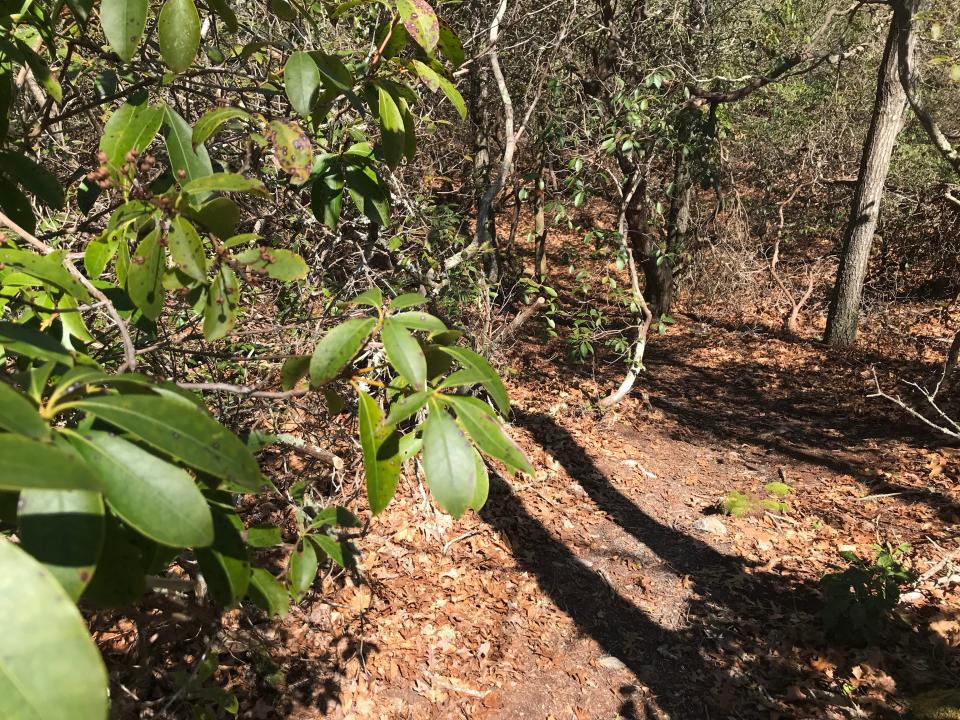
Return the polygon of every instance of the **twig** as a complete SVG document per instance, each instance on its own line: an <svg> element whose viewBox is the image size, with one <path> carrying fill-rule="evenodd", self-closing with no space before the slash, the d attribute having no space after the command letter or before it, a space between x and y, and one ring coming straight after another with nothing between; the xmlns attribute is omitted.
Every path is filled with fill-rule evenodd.
<svg viewBox="0 0 960 720"><path fill-rule="evenodd" d="M449 549L456 543L469 538L478 534L482 531L478 529L474 529L448 541L443 547L442 554L446 555Z"/></svg>
<svg viewBox="0 0 960 720"><path fill-rule="evenodd" d="M310 388L298 388L285 391L267 391L258 389L254 387L237 385L226 383L177 383L179 387L190 390L200 391L224 392L251 398L280 399L286 399L304 396L310 392Z"/></svg>
<svg viewBox="0 0 960 720"><path fill-rule="evenodd" d="M103 307L120 334L124 349L125 362L120 369L134 371L137 364L135 347L126 325L119 315L115 307L103 292L99 289L65 257L62 262L67 270ZM31 246L45 255L52 254L55 250L24 229L2 212L0 212L0 224L10 229Z"/></svg>

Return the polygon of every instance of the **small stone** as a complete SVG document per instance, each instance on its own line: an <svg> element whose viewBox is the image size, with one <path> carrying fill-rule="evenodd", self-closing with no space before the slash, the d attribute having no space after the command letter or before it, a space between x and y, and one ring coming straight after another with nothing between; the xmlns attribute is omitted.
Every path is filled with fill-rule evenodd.
<svg viewBox="0 0 960 720"><path fill-rule="evenodd" d="M621 670L626 669L626 665L619 659L613 656L605 656L599 660L599 664L603 667L610 670Z"/></svg>
<svg viewBox="0 0 960 720"><path fill-rule="evenodd" d="M727 529L723 522L718 517L710 515L699 519L693 524L693 528L702 532L712 534L723 535L727 534Z"/></svg>

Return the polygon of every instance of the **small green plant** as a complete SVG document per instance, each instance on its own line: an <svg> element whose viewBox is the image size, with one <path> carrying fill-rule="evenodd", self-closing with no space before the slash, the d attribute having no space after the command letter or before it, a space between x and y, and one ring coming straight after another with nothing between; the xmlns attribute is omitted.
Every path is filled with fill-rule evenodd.
<svg viewBox="0 0 960 720"><path fill-rule="evenodd" d="M846 645L863 646L876 639L894 615L902 588L916 579L908 567L907 554L911 548L907 542L895 547L887 543L873 546L874 560L868 561L849 550L839 553L848 565L845 569L835 566L837 571L825 575L820 582L825 596L821 614L824 630L827 638Z"/></svg>
<svg viewBox="0 0 960 720"><path fill-rule="evenodd" d="M793 490L784 482L772 482L765 485L764 489L769 497L762 498L746 494L736 490L728 492L724 497L721 504L724 513L731 516L740 517L756 512L762 509L781 513L789 511L789 505L785 500Z"/></svg>

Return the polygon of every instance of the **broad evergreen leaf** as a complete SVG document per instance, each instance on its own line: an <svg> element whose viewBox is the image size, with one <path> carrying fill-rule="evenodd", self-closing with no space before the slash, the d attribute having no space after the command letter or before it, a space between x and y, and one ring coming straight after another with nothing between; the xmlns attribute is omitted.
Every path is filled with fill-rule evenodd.
<svg viewBox="0 0 960 720"><path fill-rule="evenodd" d="M505 434L501 425L489 407L481 400L467 396L448 395L443 397L456 411L458 420L479 448L488 455L503 462L514 472L520 471L532 475L534 470L518 446Z"/></svg>
<svg viewBox="0 0 960 720"><path fill-rule="evenodd" d="M101 552L104 536L104 506L100 493L91 491L30 489L21 491L17 515L18 521L18 535L24 548L51 572L74 602L79 599L92 577Z"/></svg>
<svg viewBox="0 0 960 720"><path fill-rule="evenodd" d="M288 576L288 582L291 593L297 602L301 599L312 585L316 577L319 565L315 546L308 539L303 539L289 557Z"/></svg>
<svg viewBox="0 0 960 720"><path fill-rule="evenodd" d="M291 182L296 185L301 185L308 181L313 166L314 156L313 145L298 123L290 121L275 120L270 122L265 135L272 145L275 158L279 167L291 176Z"/></svg>
<svg viewBox="0 0 960 720"><path fill-rule="evenodd" d="M399 438L393 427L384 423L383 413L377 401L365 392L360 391L358 395L359 415L359 429L366 480L367 493L372 513L376 515L385 509L394 496L399 478L401 466L399 455Z"/></svg>
<svg viewBox="0 0 960 720"><path fill-rule="evenodd" d="M0 263L5 269L18 271L43 281L63 290L68 294L82 301L88 302L91 298L86 288L69 273L64 265L65 250L58 250L44 256L32 251L16 248L0 247Z"/></svg>
<svg viewBox="0 0 960 720"><path fill-rule="evenodd" d="M365 319L350 319L333 328L324 335L316 345L310 364L311 385L316 386L322 385L337 377L344 368L354 357L369 336L375 325L375 320L371 318Z"/></svg>
<svg viewBox="0 0 960 720"><path fill-rule="evenodd" d="M0 490L44 489L57 490L85 490L100 491L103 485L87 465L78 459L76 455L51 443L38 441L18 434L0 433Z"/></svg>
<svg viewBox="0 0 960 720"><path fill-rule="evenodd" d="M120 58L127 62L131 61L135 52L138 47L146 25L148 5L148 0L102 0L100 4L99 15L102 28L107 41Z"/></svg>
<svg viewBox="0 0 960 720"><path fill-rule="evenodd" d="M243 539L244 525L232 506L224 502L212 502L210 508L213 518L214 539L211 546L197 550L196 555L210 594L220 607L234 607L248 592L251 571L248 552Z"/></svg>
<svg viewBox="0 0 960 720"><path fill-rule="evenodd" d="M445 21L440 20L439 26L438 47L440 51L443 55L454 67L459 68L464 62L466 58L463 46L461 40Z"/></svg>
<svg viewBox="0 0 960 720"><path fill-rule="evenodd" d="M440 36L440 28L438 19L433 9L426 0L396 0L396 7L404 26L411 36L427 53L431 53L438 44Z"/></svg>
<svg viewBox="0 0 960 720"><path fill-rule="evenodd" d="M214 340L222 338L229 334L237 320L239 308L239 285L233 268L222 262L207 290L203 325L204 337L208 340Z"/></svg>
<svg viewBox="0 0 960 720"><path fill-rule="evenodd" d="M121 525L114 515L107 514L105 520L105 538L94 576L85 591L82 599L98 607L109 608L120 608L128 606L141 598L146 590L145 572L147 564L143 549L132 542L133 535Z"/></svg>
<svg viewBox="0 0 960 720"><path fill-rule="evenodd" d="M256 605L272 616L285 617L289 609L290 597L285 587L266 569L255 567L251 569L251 576L247 594Z"/></svg>
<svg viewBox="0 0 960 720"><path fill-rule="evenodd" d="M423 390L402 398L394 402L391 406L389 414L386 421L388 425L395 426L412 416L417 412L425 405L432 394L432 390Z"/></svg>
<svg viewBox="0 0 960 720"><path fill-rule="evenodd" d="M168 245L172 260L178 268L195 280L202 281L206 280L206 259L203 244L198 233L191 223L182 216L178 215L172 219L168 236Z"/></svg>
<svg viewBox="0 0 960 720"><path fill-rule="evenodd" d="M374 286L364 291L347 301L347 304L367 306L378 310L383 304L383 293L378 287Z"/></svg>
<svg viewBox="0 0 960 720"><path fill-rule="evenodd" d="M395 297L390 302L390 308L393 310L402 310L411 307L423 305L428 303L428 299L419 293L406 293Z"/></svg>
<svg viewBox="0 0 960 720"><path fill-rule="evenodd" d="M439 350L453 357L463 368L476 370L486 378L483 382L484 387L496 404L501 413L507 414L510 408L508 395L501 379L486 359L470 349L457 346L438 346Z"/></svg>
<svg viewBox="0 0 960 720"><path fill-rule="evenodd" d="M293 356L284 361L280 371L281 383L282 390L290 390L296 387L297 383L309 373L311 356Z"/></svg>
<svg viewBox="0 0 960 720"><path fill-rule="evenodd" d="M384 318L381 337L389 362L410 385L417 390L425 389L427 377L427 363L422 349L420 345L403 324L393 317Z"/></svg>
<svg viewBox="0 0 960 720"><path fill-rule="evenodd" d="M161 127L164 115L164 108L150 106L145 99L138 103L131 101L124 104L114 111L107 122L100 140L99 148L107 157L107 164L118 170L126 161L127 153L132 150L140 153L148 147ZM127 0L118 0L123 3Z"/></svg>
<svg viewBox="0 0 960 720"><path fill-rule="evenodd" d="M473 501L476 493L476 467L473 448L451 416L437 403L431 402L428 416L422 427L422 461L427 484L440 507L456 518L460 517Z"/></svg>
<svg viewBox="0 0 960 720"><path fill-rule="evenodd" d="M164 122L166 126L165 142L172 170L177 182L182 185L213 173L212 164L206 149L202 144L198 144L194 148L193 139L193 131L189 124L169 105L163 106Z"/></svg>
<svg viewBox="0 0 960 720"><path fill-rule="evenodd" d="M201 25L198 12L193 0L165 0L159 14L157 30L161 54L166 65L175 73L180 73L186 70L192 65L200 44Z"/></svg>
<svg viewBox="0 0 960 720"><path fill-rule="evenodd" d="M340 542L329 536L319 533L307 534L307 539L315 544L317 551L330 558L338 565L342 567L347 567L349 557L346 552L350 547L344 542Z"/></svg>
<svg viewBox="0 0 960 720"><path fill-rule="evenodd" d="M194 147L201 145L220 130L227 123L236 119L246 119L250 117L249 113L238 108L216 108L206 112L195 124L192 132L191 141Z"/></svg>
<svg viewBox="0 0 960 720"><path fill-rule="evenodd" d="M37 408L33 404L25 395L7 383L0 380L0 428L15 433L37 440L47 440L50 436L50 430L46 422L39 416Z"/></svg>
<svg viewBox="0 0 960 720"><path fill-rule="evenodd" d="M305 279L309 271L306 263L301 256L294 252L281 248L254 247L239 253L235 256L237 261L258 272L264 271L270 278L287 282Z"/></svg>
<svg viewBox="0 0 960 720"><path fill-rule="evenodd" d="M265 188L262 182L253 178L248 178L239 174L226 172L208 175L194 179L183 186L183 190L190 193L199 194L207 193L212 191L265 193Z"/></svg>
<svg viewBox="0 0 960 720"><path fill-rule="evenodd" d="M127 275L126 284L129 297L149 320L156 320L162 312L165 299L165 290L162 284L162 280L165 267L165 255L163 247L159 243L159 230L155 229L142 239L132 257Z"/></svg>
<svg viewBox="0 0 960 720"><path fill-rule="evenodd" d="M465 119L467 112L466 104L461 94L451 81L441 75L438 75L440 87L448 99L457 111L461 119Z"/></svg>
<svg viewBox="0 0 960 720"><path fill-rule="evenodd" d="M238 487L252 492L261 489L264 483L256 462L241 440L188 400L170 395L152 394L95 395L74 401L71 405L92 414L116 427L131 433L153 447L185 464Z"/></svg>
<svg viewBox="0 0 960 720"><path fill-rule="evenodd" d="M448 329L442 321L434 316L422 311L406 311L397 313L391 316L392 321L401 325L411 330L420 330L425 331L431 334L446 332Z"/></svg>
<svg viewBox="0 0 960 720"><path fill-rule="evenodd" d="M392 169L397 166L404 155L405 141L405 128L400 109L395 98L382 85L378 84L370 87L368 94L368 101L371 111L378 119L381 132L381 148L384 160Z"/></svg>
<svg viewBox="0 0 960 720"><path fill-rule="evenodd" d="M182 469L163 460L121 437L101 431L87 431L81 434L71 434L71 441L90 466L96 469L104 487L104 495L112 510L129 525L155 542L172 547L194 548L210 545L214 539L213 521L206 501L193 478Z"/></svg>
<svg viewBox="0 0 960 720"><path fill-rule="evenodd" d="M388 193L375 169L367 161L360 163L346 163L344 167L344 179L350 196L357 208L373 222L384 227L389 224L390 208L390 201Z"/></svg>
<svg viewBox="0 0 960 720"><path fill-rule="evenodd" d="M298 51L291 54L284 67L284 89L288 99L296 112L305 117L309 115L321 85L321 76L317 64L309 53Z"/></svg>
<svg viewBox="0 0 960 720"><path fill-rule="evenodd" d="M12 220L23 229L32 234L36 233L36 219L29 200L12 181L0 174L0 209Z"/></svg>
<svg viewBox="0 0 960 720"><path fill-rule="evenodd" d="M0 633L4 649L0 656L0 717L11 720L61 720L67 713L72 720L106 720L108 709L107 673L99 652L80 613L52 574L23 550L5 538L0 537Z"/></svg>
<svg viewBox="0 0 960 720"><path fill-rule="evenodd" d="M0 170L12 180L17 182L25 189L33 194L41 201L50 207L57 210L63 209L64 203L64 191L56 177L32 159L20 153L3 151L0 154Z"/></svg>
<svg viewBox="0 0 960 720"><path fill-rule="evenodd" d="M489 493L489 476L485 462L479 452L474 447L473 452L475 462L476 474L476 483L474 496L470 505L471 509L479 512L486 503Z"/></svg>

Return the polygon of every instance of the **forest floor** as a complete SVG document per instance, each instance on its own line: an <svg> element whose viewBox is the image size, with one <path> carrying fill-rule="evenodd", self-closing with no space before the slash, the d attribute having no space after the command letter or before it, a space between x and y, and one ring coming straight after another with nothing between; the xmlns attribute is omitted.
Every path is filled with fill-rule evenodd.
<svg viewBox="0 0 960 720"><path fill-rule="evenodd" d="M572 364L559 341L545 342L536 320L500 356L514 404L511 430L537 469L535 477L491 475L491 498L482 512L454 521L433 509L416 478L406 476L395 502L359 541L361 583L342 576L327 579L282 621L252 620L236 612L225 619L218 680L240 697L241 718L518 718L569 720L609 718L893 718L918 691L955 686L960 675L960 450L948 446L885 401L869 398L874 364L882 377L926 380L935 373L943 343L885 353L832 353L812 339L791 339L763 326L680 312L666 335L653 337L638 386L625 403L601 415L595 402L619 382L622 365ZM855 650L826 643L820 621L820 580L846 548L869 558L875 542L910 543L910 562L922 581L907 589L899 609L909 621L889 626L872 646ZM792 488L785 511L756 509L739 518L717 513L720 501L731 490L760 499L772 480Z"/></svg>

